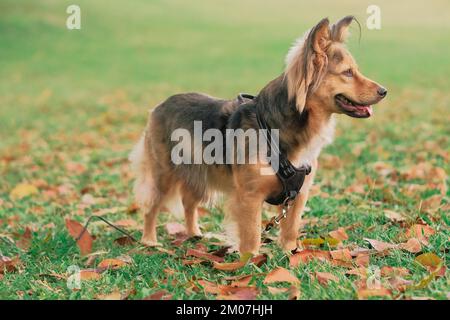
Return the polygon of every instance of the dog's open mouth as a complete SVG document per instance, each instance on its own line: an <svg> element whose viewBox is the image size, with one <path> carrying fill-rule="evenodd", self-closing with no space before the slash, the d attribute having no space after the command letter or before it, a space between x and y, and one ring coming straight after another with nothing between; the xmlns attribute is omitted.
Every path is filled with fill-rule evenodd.
<svg viewBox="0 0 450 320"><path fill-rule="evenodd" d="M373 112L372 106L370 105L361 104L353 101L341 94L337 94L335 98L336 103L344 113L352 117L359 118L366 118L371 116Z"/></svg>

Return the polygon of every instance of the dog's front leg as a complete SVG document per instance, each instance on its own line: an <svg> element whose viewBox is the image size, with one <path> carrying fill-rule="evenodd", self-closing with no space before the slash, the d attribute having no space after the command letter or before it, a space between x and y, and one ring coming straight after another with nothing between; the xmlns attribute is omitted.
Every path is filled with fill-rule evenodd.
<svg viewBox="0 0 450 320"><path fill-rule="evenodd" d="M261 211L263 200L260 193L248 192L240 192L237 189L231 196L228 203L228 213L232 219L232 223L236 225L237 231L237 235L239 239L239 251L241 254L248 253L257 254L259 250L261 242Z"/></svg>
<svg viewBox="0 0 450 320"><path fill-rule="evenodd" d="M297 240L302 216L309 194L309 190L312 185L317 166L317 160L312 165L312 169L310 174L306 177L303 185L299 194L292 205L288 210L287 215L285 219L281 220L280 225L279 243L282 249L286 251L290 251L297 248Z"/></svg>

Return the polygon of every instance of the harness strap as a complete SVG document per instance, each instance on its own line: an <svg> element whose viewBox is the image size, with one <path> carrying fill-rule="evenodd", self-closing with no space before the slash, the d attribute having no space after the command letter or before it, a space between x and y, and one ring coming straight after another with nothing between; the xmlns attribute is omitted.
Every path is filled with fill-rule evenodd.
<svg viewBox="0 0 450 320"><path fill-rule="evenodd" d="M259 114L258 110L256 110L256 117L258 125L261 129L265 129L263 133L268 143L268 153L271 149L276 154L278 154L279 162L279 167L276 169L269 159L269 163L274 170L282 186L282 191L277 195L264 200L268 203L274 205L283 205L283 210L285 210L290 203L297 197L304 182L306 175L310 174L311 170L311 165L303 165L297 169L289 160L285 152L281 152L274 140L271 134L271 129L270 127ZM249 94L239 94L238 101L242 103L247 99L253 100L256 97ZM285 217L286 211L279 216ZM280 218L274 222L278 223L281 218Z"/></svg>

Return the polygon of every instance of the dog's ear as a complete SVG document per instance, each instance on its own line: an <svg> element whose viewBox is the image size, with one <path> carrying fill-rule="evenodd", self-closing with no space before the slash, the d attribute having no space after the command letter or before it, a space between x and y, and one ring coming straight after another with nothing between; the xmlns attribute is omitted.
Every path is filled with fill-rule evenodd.
<svg viewBox="0 0 450 320"><path fill-rule="evenodd" d="M306 36L298 41L288 54L286 61L286 67L285 76L287 77L288 95L290 100L295 98L296 106L300 113L304 110L306 99L308 94L316 89L320 83L327 68L328 60L326 52L331 42L330 37L329 18L324 18L308 32Z"/></svg>
<svg viewBox="0 0 450 320"><path fill-rule="evenodd" d="M331 40L337 42L345 42L348 37L349 33L348 29L350 25L355 18L354 16L346 16L340 20L331 27Z"/></svg>

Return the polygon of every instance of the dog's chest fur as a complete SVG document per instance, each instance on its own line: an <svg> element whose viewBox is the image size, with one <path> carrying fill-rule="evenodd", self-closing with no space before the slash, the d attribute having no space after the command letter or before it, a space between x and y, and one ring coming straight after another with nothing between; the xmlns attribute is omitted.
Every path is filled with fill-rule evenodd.
<svg viewBox="0 0 450 320"><path fill-rule="evenodd" d="M316 134L315 133L310 140L306 142L305 146L301 148L298 152L293 155L292 159L290 159L293 164L298 167L302 165L309 165L313 164L320 154L323 147L329 144L333 141L334 137L335 127L335 119L333 115L328 122L323 124Z"/></svg>

